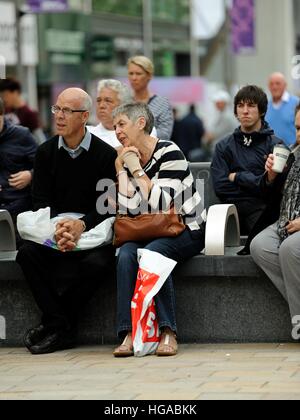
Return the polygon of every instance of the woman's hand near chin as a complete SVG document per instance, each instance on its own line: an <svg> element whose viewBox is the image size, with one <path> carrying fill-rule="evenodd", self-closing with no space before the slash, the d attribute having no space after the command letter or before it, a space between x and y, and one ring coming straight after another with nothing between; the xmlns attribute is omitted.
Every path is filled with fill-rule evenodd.
<svg viewBox="0 0 300 420"><path fill-rule="evenodd" d="M120 154L120 156L122 156L128 152L132 152L136 153L140 160L141 156L139 150L134 146L130 146L128 147L124 147Z"/></svg>

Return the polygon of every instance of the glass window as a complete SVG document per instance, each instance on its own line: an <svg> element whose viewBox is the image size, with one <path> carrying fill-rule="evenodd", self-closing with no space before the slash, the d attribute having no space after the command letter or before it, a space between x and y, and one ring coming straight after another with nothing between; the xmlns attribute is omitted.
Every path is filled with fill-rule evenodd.
<svg viewBox="0 0 300 420"><path fill-rule="evenodd" d="M153 19L182 23L189 23L189 0L148 0L152 2ZM123 0L93 0L93 10L95 11L112 13L133 16L142 16L143 8L143 0L131 0L127 2Z"/></svg>
<svg viewBox="0 0 300 420"><path fill-rule="evenodd" d="M152 0L153 15L154 19L157 19L169 21L181 23L189 23L189 0Z"/></svg>
<svg viewBox="0 0 300 420"><path fill-rule="evenodd" d="M127 2L123 0L93 0L93 10L96 11L105 12L124 15L135 16L142 16L142 0L131 0Z"/></svg>

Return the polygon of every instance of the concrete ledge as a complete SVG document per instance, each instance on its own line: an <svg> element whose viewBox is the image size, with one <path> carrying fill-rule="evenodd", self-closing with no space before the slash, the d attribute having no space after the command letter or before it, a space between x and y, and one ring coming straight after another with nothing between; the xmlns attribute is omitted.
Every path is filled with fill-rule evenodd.
<svg viewBox="0 0 300 420"><path fill-rule="evenodd" d="M243 277L257 278L266 277L260 269L253 261L252 256L239 256L235 255L217 256L208 256L200 255L193 258L184 264L180 265L176 268L176 274L180 277L196 277L200 282L202 278L221 278L225 277L236 278L245 278Z"/></svg>
<svg viewBox="0 0 300 420"><path fill-rule="evenodd" d="M199 255L176 269L174 276L176 292L179 341L189 343L256 342L284 342L291 341L291 330L289 313L287 304L268 279L254 263L251 257L226 256L222 257L212 257ZM14 261L3 262L3 260L0 264L0 315L6 318L6 340L0 340L0 346L22 346L22 337L25 330L39 322L39 312L28 288L20 268ZM78 336L78 344L111 344L117 342L115 333L116 291L115 278L98 279L103 285L99 290L84 313L82 313Z"/></svg>

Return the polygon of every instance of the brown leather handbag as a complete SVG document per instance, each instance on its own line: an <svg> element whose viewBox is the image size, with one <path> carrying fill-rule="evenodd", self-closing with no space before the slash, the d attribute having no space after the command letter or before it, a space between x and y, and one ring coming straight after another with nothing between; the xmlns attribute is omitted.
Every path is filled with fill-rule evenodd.
<svg viewBox="0 0 300 420"><path fill-rule="evenodd" d="M114 236L113 245L119 247L128 242L145 242L164 237L178 237L186 228L181 215L175 213L173 208L169 213L143 214L137 216L131 217L127 215L118 214L114 224Z"/></svg>

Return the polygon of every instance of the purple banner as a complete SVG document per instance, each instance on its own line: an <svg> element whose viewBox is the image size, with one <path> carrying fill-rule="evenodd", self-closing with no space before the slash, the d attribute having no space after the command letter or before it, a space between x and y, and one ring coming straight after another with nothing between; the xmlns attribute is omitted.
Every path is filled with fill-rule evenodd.
<svg viewBox="0 0 300 420"><path fill-rule="evenodd" d="M231 29L232 49L234 54L238 54L253 53L255 50L255 0L232 0L231 21Z"/></svg>
<svg viewBox="0 0 300 420"><path fill-rule="evenodd" d="M34 13L49 12L57 13L58 12L64 12L68 10L69 10L68 1L69 0L27 0L27 6L29 7L30 11Z"/></svg>
<svg viewBox="0 0 300 420"><path fill-rule="evenodd" d="M206 82L204 78L198 77L156 77L151 80L150 88L151 92L163 96L167 97L172 104L184 104L199 103L205 100ZM128 79L126 78L117 78L122 82L129 85ZM93 91L97 92L96 85Z"/></svg>

